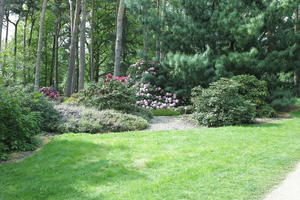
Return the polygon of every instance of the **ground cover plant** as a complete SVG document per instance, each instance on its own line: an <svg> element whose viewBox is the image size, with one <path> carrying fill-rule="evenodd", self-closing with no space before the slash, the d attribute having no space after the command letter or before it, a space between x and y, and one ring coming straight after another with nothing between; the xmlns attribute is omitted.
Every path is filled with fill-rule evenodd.
<svg viewBox="0 0 300 200"><path fill-rule="evenodd" d="M83 107L62 105L55 106L58 111L59 111L62 118L61 124L59 128L59 132L88 133L94 133L92 134L100 133L117 132L128 131L143 130L149 126L148 122L144 119L140 117L134 115L126 114L116 111L112 110L107 110L99 111L95 109Z"/></svg>
<svg viewBox="0 0 300 200"><path fill-rule="evenodd" d="M152 110L153 115L156 116L177 116L182 114L180 112L175 110L176 109L155 109L157 110Z"/></svg>
<svg viewBox="0 0 300 200"><path fill-rule="evenodd" d="M141 199L158 200L190 199L241 200L248 199L255 200L261 199L270 188L284 178L287 171L294 167L300 156L299 146L300 138L300 112L293 114L294 119L286 120L269 124L182 131L134 132L102 135L68 134L57 136L38 153L20 163L13 163L0 166L0 199L15 200L64 199L68 200L125 199L137 200Z"/></svg>

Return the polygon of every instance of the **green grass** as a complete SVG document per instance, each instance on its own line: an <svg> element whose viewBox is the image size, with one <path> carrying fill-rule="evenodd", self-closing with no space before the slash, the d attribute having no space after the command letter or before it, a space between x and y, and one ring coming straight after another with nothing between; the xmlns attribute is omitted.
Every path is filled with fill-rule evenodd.
<svg viewBox="0 0 300 200"><path fill-rule="evenodd" d="M155 109L157 110L152 110L153 115L156 116L177 116L182 114L178 111L176 111L172 109Z"/></svg>
<svg viewBox="0 0 300 200"><path fill-rule="evenodd" d="M273 185L280 182L285 176L287 172L293 168L300 159L300 112L293 114L295 119L288 120L270 124L206 129L185 131L135 132L102 135L68 134L57 136L39 152L19 163L14 163L0 166L0 200L100 200L104 199L113 200L233 200L250 200L261 199L263 195L271 189Z"/></svg>

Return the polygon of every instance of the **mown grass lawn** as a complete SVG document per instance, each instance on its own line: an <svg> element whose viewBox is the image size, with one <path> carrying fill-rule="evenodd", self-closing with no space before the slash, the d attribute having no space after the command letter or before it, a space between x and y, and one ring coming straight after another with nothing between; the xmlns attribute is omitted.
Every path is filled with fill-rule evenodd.
<svg viewBox="0 0 300 200"><path fill-rule="evenodd" d="M14 163L0 166L0 200L99 200L103 199L116 200L181 200L185 199L202 200L246 200L261 199L274 185L284 178L287 172L293 168L300 159L300 112L298 112L293 119L270 124L184 131L134 132L102 135L68 134L57 136L39 152L20 163Z"/></svg>

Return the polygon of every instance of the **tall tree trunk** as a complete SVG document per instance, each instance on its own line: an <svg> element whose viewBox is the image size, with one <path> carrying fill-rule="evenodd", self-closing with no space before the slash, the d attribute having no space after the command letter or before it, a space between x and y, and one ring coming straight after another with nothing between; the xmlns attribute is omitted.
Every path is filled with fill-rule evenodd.
<svg viewBox="0 0 300 200"><path fill-rule="evenodd" d="M57 90L58 88L59 79L58 76L58 72L59 60L58 55L59 47L58 43L60 31L61 25L61 18L59 18L59 22L56 26L55 35L55 51L54 68L54 86Z"/></svg>
<svg viewBox="0 0 300 200"><path fill-rule="evenodd" d="M48 54L47 41L47 37L45 37L44 44L45 58L45 71L44 69L45 73L44 85L45 87L47 86L48 74Z"/></svg>
<svg viewBox="0 0 300 200"><path fill-rule="evenodd" d="M48 0L44 0L43 3L42 11L40 21L39 33L38 44L37 54L36 63L35 83L34 88L35 91L38 91L40 86L40 73L41 65L42 47L43 31L44 27L45 17L47 5Z"/></svg>
<svg viewBox="0 0 300 200"><path fill-rule="evenodd" d="M117 21L117 32L116 36L115 53L115 59L114 72L114 76L120 76L121 61L122 47L123 29L123 21L124 17L125 5L124 0L120 0L118 12Z"/></svg>
<svg viewBox="0 0 300 200"><path fill-rule="evenodd" d="M91 33L90 31L91 37L90 35L91 40L90 55L90 80L91 82L95 81L95 64L94 47L94 28L95 12L95 0L92 0L92 10L91 27Z"/></svg>
<svg viewBox="0 0 300 200"><path fill-rule="evenodd" d="M298 66L295 70L294 75L294 83L297 97L298 96L300 96L300 69ZM299 11L300 13L300 4L297 4L297 7L295 12L296 16L296 20L295 31L297 34L298 30L299 16L300 15Z"/></svg>
<svg viewBox="0 0 300 200"><path fill-rule="evenodd" d="M8 47L8 42L9 28L9 11L7 11L5 15L6 19L6 29L5 44L5 48L7 51Z"/></svg>
<svg viewBox="0 0 300 200"><path fill-rule="evenodd" d="M18 49L17 44L17 40L18 30L18 26L20 19L20 15L17 21L14 25L15 26L14 41L14 57L18 56L17 55L17 47Z"/></svg>
<svg viewBox="0 0 300 200"><path fill-rule="evenodd" d="M26 54L27 38L27 30L28 16L29 10L27 13L26 11L25 18L24 26L23 35L23 61L24 59L23 65L23 69L24 85L28 84L27 83L26 70L26 65L24 64L26 60L26 56L27 52Z"/></svg>
<svg viewBox="0 0 300 200"><path fill-rule="evenodd" d="M28 45L30 48L31 44L33 33L34 28L36 20L34 9L33 10L31 16L31 24L30 33L28 41Z"/></svg>
<svg viewBox="0 0 300 200"><path fill-rule="evenodd" d="M80 31L80 60L79 77L79 91L84 89L84 84L85 66L85 51L86 33L86 0L82 0L82 15Z"/></svg>
<svg viewBox="0 0 300 200"><path fill-rule="evenodd" d="M2 35L3 21L5 10L4 8L5 0L0 0L0 53L2 50Z"/></svg>
<svg viewBox="0 0 300 200"><path fill-rule="evenodd" d="M70 58L69 63L69 64L67 76L67 81L65 91L65 96L70 97L72 93L72 83L74 70L75 66L76 58L76 50L77 44L76 46L78 35L78 29L80 18L80 12L81 0L77 0L76 3L75 16L74 25L71 36Z"/></svg>

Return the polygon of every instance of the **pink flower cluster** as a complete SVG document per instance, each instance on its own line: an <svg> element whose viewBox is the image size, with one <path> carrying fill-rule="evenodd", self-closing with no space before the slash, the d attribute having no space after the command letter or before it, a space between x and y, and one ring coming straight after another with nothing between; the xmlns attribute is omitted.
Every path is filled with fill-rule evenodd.
<svg viewBox="0 0 300 200"><path fill-rule="evenodd" d="M54 101L58 100L59 96L59 93L57 91L50 87L42 87L44 88L40 88L39 92L45 96L47 96L50 100L54 100Z"/></svg>
<svg viewBox="0 0 300 200"><path fill-rule="evenodd" d="M129 77L119 77L113 76L113 75L109 73L109 74L106 75L106 82L108 82L113 79L113 80L117 80L124 83L129 81L128 80Z"/></svg>
<svg viewBox="0 0 300 200"><path fill-rule="evenodd" d="M169 93L164 91L164 90L159 87L154 87L149 84L150 83L145 84L141 83L139 89L139 90L136 95L139 99L136 103L136 105L149 109L161 109L174 107L180 102L177 98L176 94Z"/></svg>

